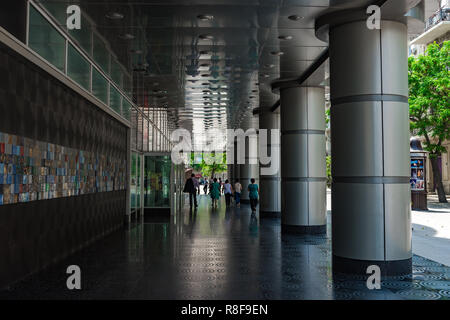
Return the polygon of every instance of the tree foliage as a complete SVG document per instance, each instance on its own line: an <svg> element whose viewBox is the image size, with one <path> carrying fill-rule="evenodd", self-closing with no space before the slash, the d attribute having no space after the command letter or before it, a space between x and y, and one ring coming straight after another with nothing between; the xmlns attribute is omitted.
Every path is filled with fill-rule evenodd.
<svg viewBox="0 0 450 320"><path fill-rule="evenodd" d="M434 182L436 183L440 202L446 202L445 195L442 184L442 178L438 168L437 157L447 151L441 143L450 138L450 100L449 96L450 70L450 60L449 53L450 41L445 41L441 46L435 43L429 45L425 55L421 55L417 57L409 57L408 62L410 124L410 128L413 133L425 137L424 149L429 152L429 155L433 170Z"/></svg>
<svg viewBox="0 0 450 320"><path fill-rule="evenodd" d="M196 171L201 171L204 176L210 177L214 177L215 174L221 173L227 171L226 153L217 154L205 153L201 153L201 162L197 164L194 157L194 153L191 153L191 161L190 166Z"/></svg>
<svg viewBox="0 0 450 320"><path fill-rule="evenodd" d="M450 41L445 41L441 48L436 42L428 46L426 55L422 55L416 58L412 56L408 59L409 73L409 91L410 127L412 132L425 137L425 141L424 149L430 153L430 157L437 157L447 150L441 145L443 141L450 138L450 100L449 96L450 70L450 60L449 53Z"/></svg>

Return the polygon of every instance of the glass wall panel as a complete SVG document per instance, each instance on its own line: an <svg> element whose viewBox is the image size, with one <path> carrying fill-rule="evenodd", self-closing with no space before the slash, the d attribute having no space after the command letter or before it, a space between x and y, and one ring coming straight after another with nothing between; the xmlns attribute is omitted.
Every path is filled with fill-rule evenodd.
<svg viewBox="0 0 450 320"><path fill-rule="evenodd" d="M130 98L132 97L132 81L131 77L130 77L125 74L123 76L123 89L126 95Z"/></svg>
<svg viewBox="0 0 450 320"><path fill-rule="evenodd" d="M84 88L90 91L90 64L73 46L69 44L68 48L67 75L72 79L79 84Z"/></svg>
<svg viewBox="0 0 450 320"><path fill-rule="evenodd" d="M90 57L92 54L92 31L90 23L85 19L83 15L82 14L81 21L81 29L68 30L69 34L75 39L80 47L85 50L85 51Z"/></svg>
<svg viewBox="0 0 450 320"><path fill-rule="evenodd" d="M111 76L112 80L116 83L117 86L123 89L123 73L121 68L118 62L112 59L111 60Z"/></svg>
<svg viewBox="0 0 450 320"><path fill-rule="evenodd" d="M119 114L121 114L121 103L122 97L118 90L115 87L111 86L110 87L110 108L117 112Z"/></svg>
<svg viewBox="0 0 450 320"><path fill-rule="evenodd" d="M110 55L103 41L95 34L94 33L93 40L94 38L93 49L93 57L95 62L102 68L104 72L108 75L110 74L110 70L109 66L110 62Z"/></svg>
<svg viewBox="0 0 450 320"><path fill-rule="evenodd" d="M124 98L123 97L122 110L122 116L126 119L130 121L131 119L131 107L132 107L130 103Z"/></svg>
<svg viewBox="0 0 450 320"><path fill-rule="evenodd" d="M137 110L133 108L131 111L131 145L133 149L137 149Z"/></svg>
<svg viewBox="0 0 450 320"><path fill-rule="evenodd" d="M29 47L54 66L63 72L65 69L65 52L66 42L64 38L33 6L30 6L29 29Z"/></svg>
<svg viewBox="0 0 450 320"><path fill-rule="evenodd" d="M106 78L102 76L100 72L99 72L94 68L93 67L92 74L92 93L99 99L106 104L108 104L108 89L109 83L106 79Z"/></svg>
<svg viewBox="0 0 450 320"><path fill-rule="evenodd" d="M145 156L144 179L144 207L149 208L153 208L170 207L170 179L171 163L170 156Z"/></svg>
<svg viewBox="0 0 450 320"><path fill-rule="evenodd" d="M150 122L149 127L148 144L148 149L149 151L153 151L153 145L152 147L153 141L153 126Z"/></svg>
<svg viewBox="0 0 450 320"><path fill-rule="evenodd" d="M148 120L146 119L144 119L143 134L143 151L148 151Z"/></svg>
<svg viewBox="0 0 450 320"><path fill-rule="evenodd" d="M66 14L67 8L67 4L63 2L59 2L50 0L41 0L40 2L44 7L58 22L60 26L64 29L66 28L67 12Z"/></svg>

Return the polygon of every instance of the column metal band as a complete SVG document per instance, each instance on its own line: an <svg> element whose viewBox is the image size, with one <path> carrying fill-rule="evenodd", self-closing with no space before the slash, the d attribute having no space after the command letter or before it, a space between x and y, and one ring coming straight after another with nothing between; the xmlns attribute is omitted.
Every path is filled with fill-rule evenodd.
<svg viewBox="0 0 450 320"><path fill-rule="evenodd" d="M285 182L286 181L292 181L309 182L320 182L325 181L328 179L325 177L281 177L281 181Z"/></svg>
<svg viewBox="0 0 450 320"><path fill-rule="evenodd" d="M394 176L387 176L385 177L333 177L333 183L351 183L372 184L409 184L410 182L410 177Z"/></svg>
<svg viewBox="0 0 450 320"><path fill-rule="evenodd" d="M281 133L282 135L299 134L325 134L325 130L312 130L304 129L300 129L298 130L282 130Z"/></svg>
<svg viewBox="0 0 450 320"><path fill-rule="evenodd" d="M336 98L332 98L331 100L331 104L334 105L356 102L377 101L384 101L397 102L408 103L408 98L407 96L391 94L364 94L362 95L355 95Z"/></svg>

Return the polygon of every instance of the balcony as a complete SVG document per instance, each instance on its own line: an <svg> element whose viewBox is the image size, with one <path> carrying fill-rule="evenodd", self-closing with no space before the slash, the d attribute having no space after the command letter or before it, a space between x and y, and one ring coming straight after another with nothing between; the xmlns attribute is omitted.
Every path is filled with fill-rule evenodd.
<svg viewBox="0 0 450 320"><path fill-rule="evenodd" d="M425 45L430 43L450 31L450 7L445 6L436 12L427 20L424 32L416 38L409 44L416 45L420 44Z"/></svg>

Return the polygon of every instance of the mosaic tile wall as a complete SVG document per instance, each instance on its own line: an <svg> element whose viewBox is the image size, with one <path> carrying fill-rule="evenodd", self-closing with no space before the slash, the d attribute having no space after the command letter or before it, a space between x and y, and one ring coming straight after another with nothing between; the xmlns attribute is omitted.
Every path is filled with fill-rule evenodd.
<svg viewBox="0 0 450 320"><path fill-rule="evenodd" d="M15 203L49 199L100 192L126 190L126 161L112 158L102 155L34 140L0 132L0 205L11 204Z"/></svg>
<svg viewBox="0 0 450 320"><path fill-rule="evenodd" d="M124 185L124 174L122 169L127 158L127 127L57 80L36 65L0 42L0 123L1 141L0 154L1 172L0 193L3 199L0 208L0 287L11 283L43 268L123 226L127 202L127 192ZM41 201L31 200L49 199Z"/></svg>

